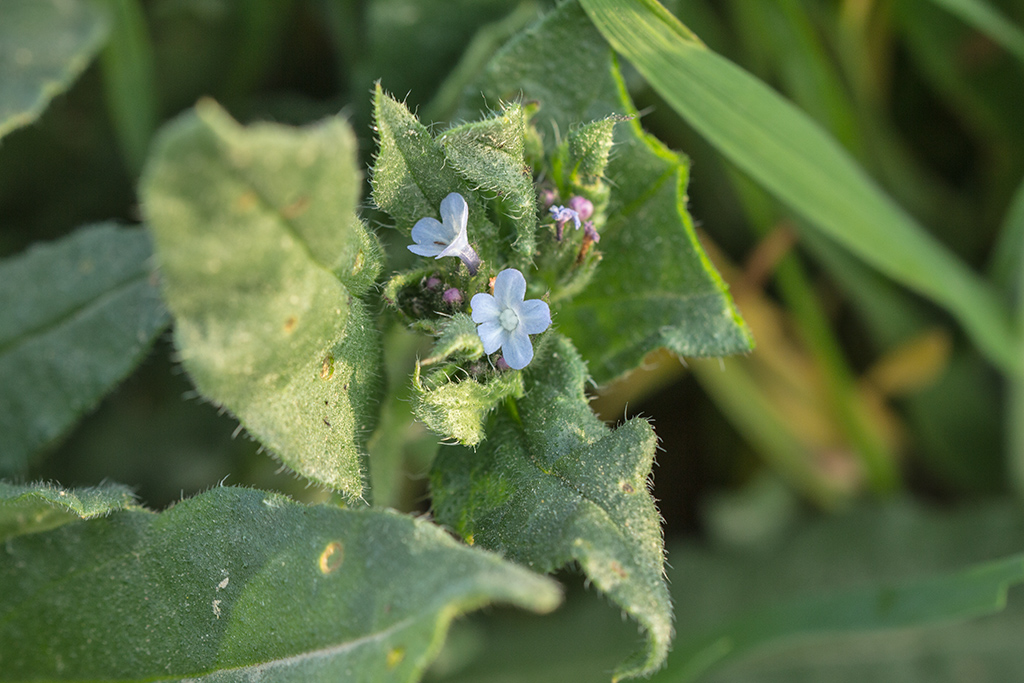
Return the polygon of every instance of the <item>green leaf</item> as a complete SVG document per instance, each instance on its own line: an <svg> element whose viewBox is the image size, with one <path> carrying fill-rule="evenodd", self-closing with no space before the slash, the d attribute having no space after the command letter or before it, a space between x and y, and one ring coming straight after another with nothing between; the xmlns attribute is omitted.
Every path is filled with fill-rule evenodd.
<svg viewBox="0 0 1024 683"><path fill-rule="evenodd" d="M498 229L486 216L486 210L480 198L457 172L442 148L429 132L405 106L384 93L378 82L375 90L374 117L379 149L372 171L373 199L380 208L391 216L399 230L408 235L416 222L423 217L439 218L440 202L451 192L459 192L469 205L468 236L483 261L496 261L498 252Z"/></svg>
<svg viewBox="0 0 1024 683"><path fill-rule="evenodd" d="M353 500L363 495L363 447L375 423L382 369L379 334L361 297L373 285L382 263L380 246L355 215L360 184L354 136L341 119L330 119L301 130L267 123L243 129L213 102L205 101L164 130L141 185L144 207L154 231L166 298L176 320L175 337L184 364L201 393L232 411L243 425L283 462L307 478L334 488Z"/></svg>
<svg viewBox="0 0 1024 683"><path fill-rule="evenodd" d="M888 198L838 144L806 116L758 80L705 47L701 41L654 0L580 0L590 17L612 47L629 59L663 98L719 151L814 226L882 272L940 304L955 315L982 351L993 361L1011 372L1024 372L1024 365L1009 317L991 287L920 227L905 211Z"/></svg>
<svg viewBox="0 0 1024 683"><path fill-rule="evenodd" d="M526 114L521 105L511 104L505 107L501 115L451 128L439 136L438 141L455 170L474 188L501 197L506 216L513 220L516 228L516 238L512 247L528 263L534 254L537 211L532 175L525 160Z"/></svg>
<svg viewBox="0 0 1024 683"><path fill-rule="evenodd" d="M443 327L428 358L417 361L412 380L415 398L414 415L440 437L453 439L464 445L474 446L484 439L485 418L500 402L509 397L521 397L524 391L522 373L496 370L480 358L484 357L483 345L476 331L476 325L468 315L457 312ZM423 366L436 368L423 375Z"/></svg>
<svg viewBox="0 0 1024 683"><path fill-rule="evenodd" d="M63 2L59 0L5 0L0 5L0 138L15 129L30 123L39 117L51 99L68 88L88 65L105 40L110 30L110 18L91 2Z"/></svg>
<svg viewBox="0 0 1024 683"><path fill-rule="evenodd" d="M462 546L434 525L386 510L344 510L329 506L306 507L275 493L219 487L158 514L133 510L9 540L0 559L0 678L7 680L45 679L142 681L185 677L211 681L267 678L278 681L334 681L348 679L357 671L360 680L415 681L437 652L453 617L492 602L507 602L543 613L555 608L561 596L556 584L490 554Z"/></svg>
<svg viewBox="0 0 1024 683"><path fill-rule="evenodd" d="M476 451L463 448L441 449L431 477L434 509L437 520L454 528L468 542L495 550L538 571L549 572L577 561L593 584L642 626L646 634L646 647L633 655L615 672L618 678L645 675L657 669L666 657L672 633L671 606L663 575L663 548L658 514L647 488L656 444L654 432L644 419L633 419L611 431L591 412L584 393L587 368L569 340L553 333L540 338L537 354L525 373L525 395L497 413L487 429L487 437Z"/></svg>
<svg viewBox="0 0 1024 683"><path fill-rule="evenodd" d="M69 489L45 483L18 485L0 481L0 542L18 535L46 531L78 519L88 519L109 514L114 511L136 507L135 498L130 489L121 485L107 483L96 487Z"/></svg>
<svg viewBox="0 0 1024 683"><path fill-rule="evenodd" d="M0 263L0 368L0 475L23 472L32 454L65 433L83 413L91 409L140 362L168 321L149 263L152 253L149 236L141 230L103 224L83 228L56 242L37 245Z"/></svg>
<svg viewBox="0 0 1024 683"><path fill-rule="evenodd" d="M700 247L685 207L685 189L688 176L688 163L643 132L610 52L576 3L564 3L540 24L511 42L495 58L478 81L468 88L461 116L468 117L488 103L520 97L540 104L532 121L550 152L560 138L594 121L607 121L609 116L631 116L635 119L615 126L613 151L605 175L612 192L599 246L604 257L587 290L568 301L552 301L557 327L571 337L582 353L595 380L602 384L638 366L647 353L663 345L684 356L722 355L750 350L752 340L722 282Z"/></svg>

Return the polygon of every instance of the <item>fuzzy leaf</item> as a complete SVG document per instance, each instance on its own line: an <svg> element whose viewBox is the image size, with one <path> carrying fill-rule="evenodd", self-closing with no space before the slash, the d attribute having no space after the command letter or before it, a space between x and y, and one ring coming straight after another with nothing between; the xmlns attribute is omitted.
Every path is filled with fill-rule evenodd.
<svg viewBox="0 0 1024 683"><path fill-rule="evenodd" d="M419 219L430 216L439 219L440 203L450 192L457 192L463 196L469 207L468 236L483 261L496 260L498 228L486 218L486 210L476 193L470 190L470 185L454 170L454 165L430 133L406 107L383 92L378 83L375 91L374 112L379 148L372 172L373 199L379 207L391 216L399 230L407 235Z"/></svg>
<svg viewBox="0 0 1024 683"><path fill-rule="evenodd" d="M60 0L4 0L0 5L0 138L15 129L30 123L40 116L52 98L67 89L92 60L109 34L110 24L108 15L92 2L64 2Z"/></svg>
<svg viewBox="0 0 1024 683"><path fill-rule="evenodd" d="M586 366L568 339L552 333L540 338L537 354L525 372L525 394L509 408L499 409L488 427L487 436L476 451L463 448L442 449L431 477L436 519L454 528L467 541L499 552L538 571L550 572L577 561L592 582L644 628L648 645L620 666L617 677L645 675L657 669L666 658L672 633L671 603L663 576L663 546L658 514L647 487L656 445L655 433L644 419L632 419L612 431L591 412L585 396Z"/></svg>
<svg viewBox="0 0 1024 683"><path fill-rule="evenodd" d="M159 515L136 509L8 540L0 562L0 680L96 680L145 681L186 677L206 681L268 680L309 682L351 680L356 670L360 680L415 681L438 651L453 617L492 602L507 602L539 612L551 611L561 598L557 585L490 554L461 546L435 525L386 510L345 510L330 506L305 507L280 495L245 489L218 488L180 503Z"/></svg>
<svg viewBox="0 0 1024 683"><path fill-rule="evenodd" d="M506 213L515 222L516 234L513 249L529 261L532 257L535 248L536 214L537 210L532 175L525 161L526 117L521 105L508 105L500 116L462 125L451 129L438 137L449 161L471 186L500 196Z"/></svg>
<svg viewBox="0 0 1024 683"><path fill-rule="evenodd" d="M490 367L485 361L477 362L484 355L482 343L471 318L465 314L455 314L442 329L429 357L417 363L412 381L415 394L414 415L434 432L444 438L452 438L464 445L474 446L484 438L484 425L486 417L501 401L510 396L521 397L523 393L522 373L516 372L500 372ZM422 376L423 366L437 366L444 365Z"/></svg>
<svg viewBox="0 0 1024 683"><path fill-rule="evenodd" d="M23 472L32 453L64 434L86 412L138 365L169 320L149 265L152 249L148 235L144 231L103 224L83 228L56 242L36 245L23 253L0 262L0 398L0 475Z"/></svg>
<svg viewBox="0 0 1024 683"><path fill-rule="evenodd" d="M142 186L144 205L155 235L167 301L176 319L175 338L185 366L200 392L232 411L250 432L297 473L358 499L362 493L364 443L375 423L381 371L379 334L360 295L372 285L381 267L381 249L354 214L360 187L353 134L344 122L333 118L301 130L267 123L243 129L214 103L206 101L171 125L160 138Z"/></svg>
<svg viewBox="0 0 1024 683"><path fill-rule="evenodd" d="M72 489L44 483L17 485L0 481L0 541L23 534L45 531L78 519L87 519L109 514L114 511L136 507L134 496L128 488L117 484L104 484L97 487Z"/></svg>
<svg viewBox="0 0 1024 683"><path fill-rule="evenodd" d="M685 206L688 161L643 132L609 49L576 3L564 3L533 30L523 33L496 56L479 80L466 90L466 103L459 115L469 118L487 102L523 97L540 105L532 124L545 135L545 144L553 150L556 140L548 131L569 131L589 122L616 115L634 118L615 127L613 152L605 174L612 191L599 246L605 256L589 287L568 302L555 302L559 329L573 338L597 382L604 383L638 366L647 353L662 346L687 357L722 355L750 350L753 341L722 281L699 244Z"/></svg>

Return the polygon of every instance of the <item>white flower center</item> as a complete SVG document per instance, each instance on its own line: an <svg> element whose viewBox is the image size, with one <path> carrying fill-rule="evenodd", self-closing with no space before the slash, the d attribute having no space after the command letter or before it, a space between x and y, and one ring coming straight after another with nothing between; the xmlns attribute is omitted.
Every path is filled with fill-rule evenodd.
<svg viewBox="0 0 1024 683"><path fill-rule="evenodd" d="M519 319L515 311L510 308L506 308L501 313L499 317L499 321L504 330L512 332L519 326Z"/></svg>

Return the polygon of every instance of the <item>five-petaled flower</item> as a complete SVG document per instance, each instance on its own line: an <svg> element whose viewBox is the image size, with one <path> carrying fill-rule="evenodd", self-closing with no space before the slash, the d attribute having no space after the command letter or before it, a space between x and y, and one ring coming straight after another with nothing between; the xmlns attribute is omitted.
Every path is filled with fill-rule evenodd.
<svg viewBox="0 0 1024 683"><path fill-rule="evenodd" d="M548 303L538 299L525 300L526 282L522 273L515 269L505 269L498 274L494 283L494 294L480 293L473 296L471 303L473 321L478 323L477 332L483 344L485 353L490 354L502 348L504 359L508 366L517 370L526 367L533 358L533 348L529 336L545 331L552 324Z"/></svg>
<svg viewBox="0 0 1024 683"><path fill-rule="evenodd" d="M449 256L455 256L461 259L468 269L471 275L475 275L479 266L480 260L468 241L467 228L469 211L466 201L461 194L452 192L442 200L440 207L442 223L431 217L422 218L413 226L412 235L415 244L407 246L409 250L420 256L432 256L438 259Z"/></svg>

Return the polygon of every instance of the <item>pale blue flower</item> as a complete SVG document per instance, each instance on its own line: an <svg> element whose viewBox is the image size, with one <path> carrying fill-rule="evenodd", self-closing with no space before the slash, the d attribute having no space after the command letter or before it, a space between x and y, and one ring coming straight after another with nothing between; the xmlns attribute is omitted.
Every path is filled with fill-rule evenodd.
<svg viewBox="0 0 1024 683"><path fill-rule="evenodd" d="M471 275L475 275L480 262L479 258L469 243L467 234L468 214L468 206L461 194L452 192L442 200L440 207L442 223L431 217L422 218L413 226L412 234L415 244L408 246L409 250L418 255L439 258L453 256L460 258L467 267Z"/></svg>
<svg viewBox="0 0 1024 683"><path fill-rule="evenodd" d="M490 354L501 348L506 363L513 369L521 369L527 366L533 358L533 349L529 335L541 333L551 325L551 318L548 303L535 299L524 301L526 282L521 272L515 269L505 269L498 274L494 283L494 295L480 292L472 297L471 304L473 321L478 323L477 332L483 344L485 353Z"/></svg>

